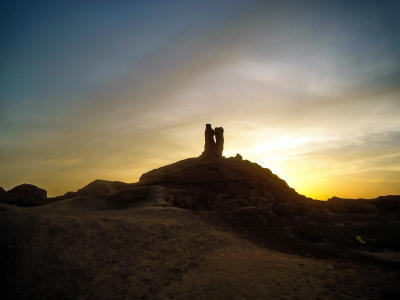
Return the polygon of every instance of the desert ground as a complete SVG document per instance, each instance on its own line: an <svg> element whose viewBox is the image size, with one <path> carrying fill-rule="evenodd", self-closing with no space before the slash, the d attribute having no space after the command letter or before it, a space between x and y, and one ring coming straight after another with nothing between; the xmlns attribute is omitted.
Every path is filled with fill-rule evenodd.
<svg viewBox="0 0 400 300"><path fill-rule="evenodd" d="M398 267L375 263L354 263L341 259L321 259L274 250L244 238L232 228L217 220L212 214L204 211L193 211L173 206L164 199L163 187L154 186L148 200L124 209L106 209L104 201L90 197L77 197L42 206L25 208L2 204L0 209L4 247L3 254L8 259L3 267L3 280L7 283L9 299L189 299L396 299L399 294L400 273Z"/></svg>

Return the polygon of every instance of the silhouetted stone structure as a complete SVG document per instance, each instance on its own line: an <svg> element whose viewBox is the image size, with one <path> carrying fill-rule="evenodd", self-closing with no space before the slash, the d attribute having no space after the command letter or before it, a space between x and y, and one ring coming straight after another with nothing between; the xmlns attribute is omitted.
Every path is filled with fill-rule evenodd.
<svg viewBox="0 0 400 300"><path fill-rule="evenodd" d="M205 140L204 151L202 155L202 156L207 157L212 157L216 156L216 147L215 143L214 138L215 133L211 126L211 124L206 124L205 135Z"/></svg>
<svg viewBox="0 0 400 300"><path fill-rule="evenodd" d="M220 158L222 158L222 156L224 140L223 134L224 130L222 127L216 127L215 130L216 149L216 156Z"/></svg>
<svg viewBox="0 0 400 300"><path fill-rule="evenodd" d="M222 127L216 127L215 130L212 129L211 124L206 124L205 135L205 142L204 151L201 156L204 158L222 158L223 146L224 141L223 132L224 131ZM214 136L215 134L215 138L214 140Z"/></svg>

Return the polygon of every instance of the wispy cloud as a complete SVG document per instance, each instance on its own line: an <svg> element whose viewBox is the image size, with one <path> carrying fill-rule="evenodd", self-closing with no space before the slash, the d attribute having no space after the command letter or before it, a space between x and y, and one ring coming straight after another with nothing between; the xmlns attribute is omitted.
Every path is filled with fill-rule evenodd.
<svg viewBox="0 0 400 300"><path fill-rule="evenodd" d="M53 165L68 166L75 165L79 164L84 160L81 158L59 158L55 159L51 159L46 162Z"/></svg>

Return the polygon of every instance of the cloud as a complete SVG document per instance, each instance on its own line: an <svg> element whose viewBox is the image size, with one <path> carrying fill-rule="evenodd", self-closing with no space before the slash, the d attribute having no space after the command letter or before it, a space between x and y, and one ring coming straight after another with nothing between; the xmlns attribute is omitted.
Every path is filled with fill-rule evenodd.
<svg viewBox="0 0 400 300"><path fill-rule="evenodd" d="M83 160L82 158L59 158L55 159L51 159L46 162L50 164L52 165L67 166L68 166L80 164Z"/></svg>

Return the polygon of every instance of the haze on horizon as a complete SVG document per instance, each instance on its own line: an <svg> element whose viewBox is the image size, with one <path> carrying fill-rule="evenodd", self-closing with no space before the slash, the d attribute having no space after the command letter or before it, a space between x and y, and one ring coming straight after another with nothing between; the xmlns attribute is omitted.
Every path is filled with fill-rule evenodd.
<svg viewBox="0 0 400 300"><path fill-rule="evenodd" d="M7 189L25 182L46 188L51 196L79 188L97 178L135 182L143 172L182 159L200 155L203 149L204 123L225 127L225 156L241 155L270 169L302 194L320 199L332 197L371 197L400 193L400 5L397 1L293 1L253 1L245 0L197 1L6 1L1 3L0 86L0 185Z"/></svg>

